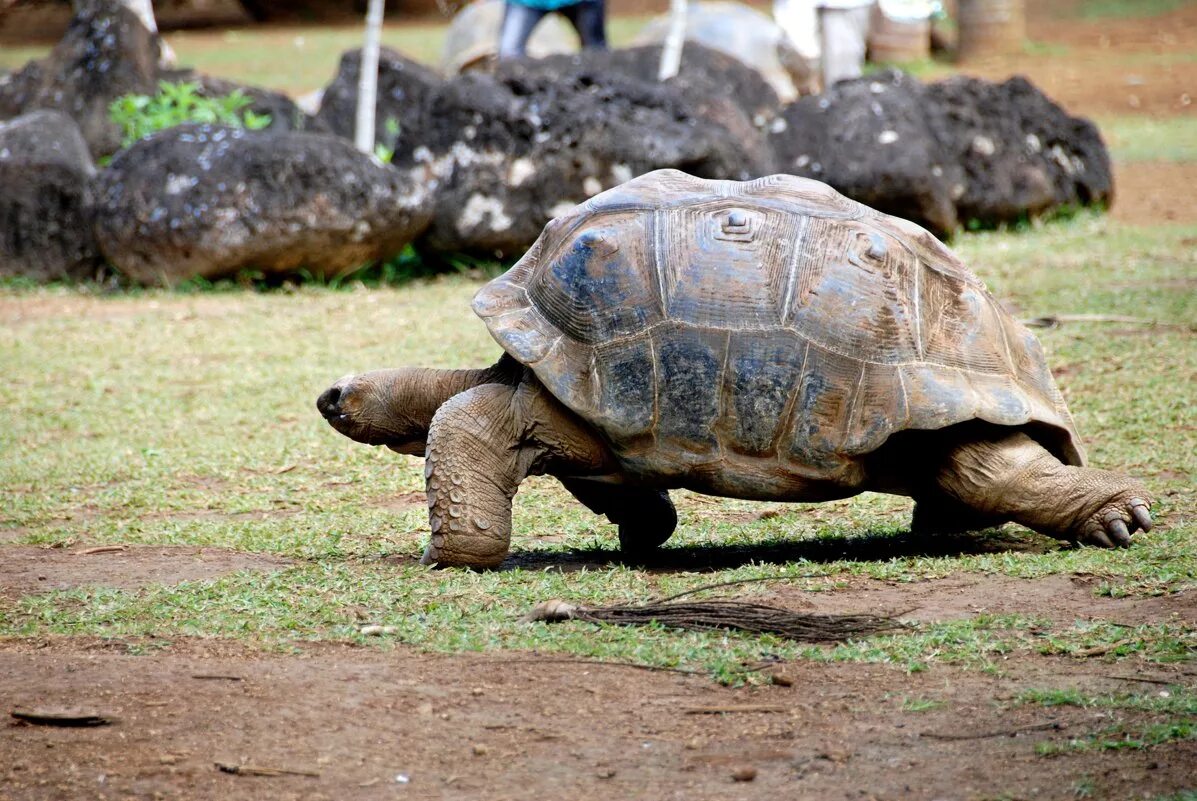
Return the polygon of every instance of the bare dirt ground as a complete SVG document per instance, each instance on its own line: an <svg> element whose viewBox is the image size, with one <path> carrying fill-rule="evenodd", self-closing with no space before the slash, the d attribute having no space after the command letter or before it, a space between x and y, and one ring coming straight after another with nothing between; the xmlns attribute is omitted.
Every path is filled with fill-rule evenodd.
<svg viewBox="0 0 1197 801"><path fill-rule="evenodd" d="M1112 721L1105 710L1011 704L1024 688L1070 687L1096 693L1193 680L1174 670L1137 671L1131 667L1046 657L1010 660L997 675L946 668L908 675L896 667L801 663L778 666L779 684L745 689L726 689L700 677L535 656L427 655L398 650L386 653L323 644L286 657L250 653L224 642L176 641L160 656L140 653L166 643L56 640L11 642L0 649L0 695L16 709L55 707L106 716L111 725L72 729L13 723L0 732L3 778L0 798L514 798L818 798L823 799L1072 798L1077 776L1086 776L1094 798L1132 798L1145 787L1158 794L1191 786L1197 741L1173 745L1165 761L1151 751L1082 752L1049 759L1034 754L1035 743L1064 741ZM928 699L934 708L910 712L907 699ZM1135 713L1119 713L1118 721L1133 722Z"/></svg>
<svg viewBox="0 0 1197 801"><path fill-rule="evenodd" d="M1082 751L1047 759L1035 753L1039 743L1063 743L1107 727L1145 722L1137 712L1016 704L1025 689L1075 689L1088 694L1149 691L1197 682L1192 668L1043 655L1007 658L994 673L945 667L909 674L899 667L801 662L762 666L771 685L729 689L700 676L544 655L428 655L398 647L387 652L321 643L278 656L221 640L50 638L0 641L0 695L8 712L33 711L99 715L109 725L64 729L9 720L0 731L0 799L85 798L569 798L815 798L826 799L1073 798L1080 776L1095 798L1132 798L1148 787L1153 795L1192 787L1197 741L1176 743L1165 751ZM1186 597L1097 599L1087 576L1032 580L970 575L904 585L862 580L832 592L773 591L763 600L804 611L833 612L905 608L909 620L941 620L1003 611L1060 620L1097 619L1123 624L1197 620L1197 607ZM59 585L101 582L124 586L201 577L261 564L260 557L182 548L167 566L168 548L145 548L102 554L50 553L37 569ZM31 579L20 561L26 549L7 548L0 584Z"/></svg>
<svg viewBox="0 0 1197 801"><path fill-rule="evenodd" d="M266 570L279 569L289 564L288 560L267 555L240 553L224 549L183 546L140 547L136 546L100 546L70 549L47 549L34 546L12 546L3 548L3 560L0 564L0 593L15 597L83 586L134 588L153 583L171 584L184 581L208 579L241 570L254 569Z"/></svg>

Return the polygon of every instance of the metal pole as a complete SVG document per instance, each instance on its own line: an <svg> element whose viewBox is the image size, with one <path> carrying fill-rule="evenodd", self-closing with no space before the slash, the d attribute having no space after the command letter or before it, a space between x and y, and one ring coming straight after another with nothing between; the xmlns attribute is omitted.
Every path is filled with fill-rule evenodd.
<svg viewBox="0 0 1197 801"><path fill-rule="evenodd" d="M356 116L355 146L364 153L373 153L375 144L375 112L377 97L377 84L380 43L384 9L384 0L369 0L364 45L362 51L358 90L358 102Z"/></svg>
<svg viewBox="0 0 1197 801"><path fill-rule="evenodd" d="M687 0L671 0L670 9L670 27L663 46L658 76L658 80L664 81L678 74L684 42L688 4Z"/></svg>

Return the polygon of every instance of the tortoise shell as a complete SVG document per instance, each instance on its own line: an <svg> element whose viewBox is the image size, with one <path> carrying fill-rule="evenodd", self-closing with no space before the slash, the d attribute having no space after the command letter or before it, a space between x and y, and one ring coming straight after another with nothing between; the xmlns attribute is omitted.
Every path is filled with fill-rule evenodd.
<svg viewBox="0 0 1197 801"><path fill-rule="evenodd" d="M530 368L552 394L601 433L629 473L665 481L699 471L780 469L815 479L841 480L860 470L860 460L900 431L940 429L970 420L1027 428L1065 463L1084 464L1083 447L1036 338L1001 307L977 277L934 237L913 223L872 210L813 180L778 174L749 182L706 180L662 169L601 193L552 221L519 263L478 291L472 305L503 349Z"/></svg>

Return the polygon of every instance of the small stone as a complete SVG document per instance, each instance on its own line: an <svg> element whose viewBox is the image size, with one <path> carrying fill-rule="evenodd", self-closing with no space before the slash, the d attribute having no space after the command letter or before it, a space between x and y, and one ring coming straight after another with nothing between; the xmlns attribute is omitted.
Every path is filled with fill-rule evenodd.
<svg viewBox="0 0 1197 801"><path fill-rule="evenodd" d="M757 770L755 767L746 765L737 768L732 772L731 777L735 782L749 782L754 780L757 776Z"/></svg>
<svg viewBox="0 0 1197 801"><path fill-rule="evenodd" d="M472 747L472 751L473 755L478 756L483 756L489 753L489 749L486 745L482 744L474 744Z"/></svg>
<svg viewBox="0 0 1197 801"><path fill-rule="evenodd" d="M393 634L397 632L397 627L393 626L375 625L368 625L360 628L359 633L365 636L379 636Z"/></svg>

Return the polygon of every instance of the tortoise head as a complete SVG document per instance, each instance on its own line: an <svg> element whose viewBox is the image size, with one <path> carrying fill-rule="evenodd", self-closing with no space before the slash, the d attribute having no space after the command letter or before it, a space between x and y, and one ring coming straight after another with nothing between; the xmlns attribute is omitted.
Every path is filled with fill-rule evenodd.
<svg viewBox="0 0 1197 801"><path fill-rule="evenodd" d="M317 408L325 419L335 430L356 441L371 445L384 445L400 453L423 455L432 415L443 400L434 395L430 371L422 368L399 368L348 375L340 379L322 393L317 400Z"/></svg>

